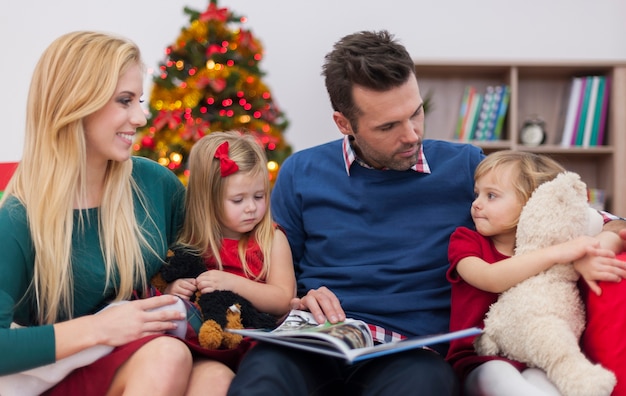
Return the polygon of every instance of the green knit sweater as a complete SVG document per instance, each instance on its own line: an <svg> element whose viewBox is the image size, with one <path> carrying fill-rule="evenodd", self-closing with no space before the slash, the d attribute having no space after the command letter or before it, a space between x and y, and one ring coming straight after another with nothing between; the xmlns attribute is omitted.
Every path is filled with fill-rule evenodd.
<svg viewBox="0 0 626 396"><path fill-rule="evenodd" d="M49 325L37 326L32 300L32 293L28 290L32 278L35 253L28 226L25 207L15 198L11 196L0 209L0 350L0 376L55 362L55 338L53 326ZM185 188L173 173L153 161L140 157L133 157L133 177L143 195L144 206L135 195L135 214L139 224L151 246L158 253L159 258L146 251L144 257L148 279L156 273L167 253L168 248L174 241L179 227L182 223ZM78 317L95 312L115 296L114 285L105 286L105 272L98 231L98 207L83 212L87 220L82 233L77 225L80 211L75 211L74 232L72 238L72 252L74 287L74 316ZM27 327L16 329L9 329L11 321ZM24 298L25 303L15 306ZM151 222L146 216L150 212Z"/></svg>

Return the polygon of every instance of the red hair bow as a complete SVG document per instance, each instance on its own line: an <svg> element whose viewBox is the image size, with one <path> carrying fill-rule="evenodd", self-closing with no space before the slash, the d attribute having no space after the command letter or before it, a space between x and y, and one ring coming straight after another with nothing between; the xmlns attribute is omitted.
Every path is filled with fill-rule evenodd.
<svg viewBox="0 0 626 396"><path fill-rule="evenodd" d="M229 143L226 141L219 145L215 153L214 157L220 160L220 166L221 176L224 177L228 176L238 171L239 168L235 161L234 161L228 157Z"/></svg>

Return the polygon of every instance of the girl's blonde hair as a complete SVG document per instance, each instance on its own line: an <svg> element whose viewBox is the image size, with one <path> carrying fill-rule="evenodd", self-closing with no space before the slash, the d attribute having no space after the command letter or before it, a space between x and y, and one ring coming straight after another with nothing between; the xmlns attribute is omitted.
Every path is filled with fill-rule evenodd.
<svg viewBox="0 0 626 396"><path fill-rule="evenodd" d="M35 69L28 94L24 153L16 171L8 185L2 203L9 196L14 196L25 206L35 252L33 284L39 323L51 323L73 316L72 233L82 231L84 211L80 211L79 230L74 230L74 202L84 202L87 195L85 130L83 124L84 118L104 107L113 96L120 76L133 66L143 66L138 46L126 39L96 32L80 31L66 34L53 41L42 55ZM106 172L99 215L99 230L101 250L106 267L106 284L118 278L117 299L128 299L136 285L147 286L141 248L147 245L135 218L133 203L133 192L141 196L131 177L132 161L116 162L110 160Z"/></svg>
<svg viewBox="0 0 626 396"><path fill-rule="evenodd" d="M522 203L526 203L536 188L543 183L552 180L560 173L566 171L558 162L546 156L522 151L502 150L493 153L487 156L478 166L475 171L474 180L476 181L489 172L495 170L499 170L505 167L511 167L514 171L514 178L512 182L518 197Z"/></svg>
<svg viewBox="0 0 626 396"><path fill-rule="evenodd" d="M267 209L261 221L239 241L238 249L244 272L248 277L256 279L265 279L269 272L271 247L274 235L274 227L269 204L270 186L266 155L263 148L252 135L232 131L228 132L213 132L197 141L192 147L189 157L189 177L185 205L185 218L178 242L197 253L207 257L214 256L220 269L224 268L219 254L222 244L223 235L221 226L224 211L225 177L221 176L220 160L214 157L218 147L225 142L229 143L228 157L238 165L238 173L263 178ZM262 270L258 277L251 273L246 260L246 248L251 237L259 244L264 257Z"/></svg>

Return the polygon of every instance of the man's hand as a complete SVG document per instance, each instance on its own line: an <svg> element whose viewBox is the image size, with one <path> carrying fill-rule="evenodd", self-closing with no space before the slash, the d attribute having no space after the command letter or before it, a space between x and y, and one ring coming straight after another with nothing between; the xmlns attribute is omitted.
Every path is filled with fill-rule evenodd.
<svg viewBox="0 0 626 396"><path fill-rule="evenodd" d="M318 323L323 323L327 320L332 323L336 323L345 320L345 314L338 299L334 293L324 286L319 288L310 290L304 297L292 299L291 304L292 309L307 310L311 312Z"/></svg>

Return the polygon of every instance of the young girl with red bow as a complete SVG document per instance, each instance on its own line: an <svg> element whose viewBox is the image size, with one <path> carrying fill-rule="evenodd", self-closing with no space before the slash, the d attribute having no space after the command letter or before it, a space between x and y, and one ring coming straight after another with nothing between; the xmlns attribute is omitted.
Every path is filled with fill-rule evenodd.
<svg viewBox="0 0 626 396"><path fill-rule="evenodd" d="M280 318L289 312L291 299L295 297L295 278L290 247L285 234L273 222L269 206L270 182L264 150L252 135L235 132L214 132L198 140L192 148L189 158L189 177L185 205L185 217L178 241L178 245L204 258L207 270L195 278L178 279L167 286L166 292L188 299L198 290L203 294L219 290L227 290L237 293L252 303L256 309Z"/></svg>

